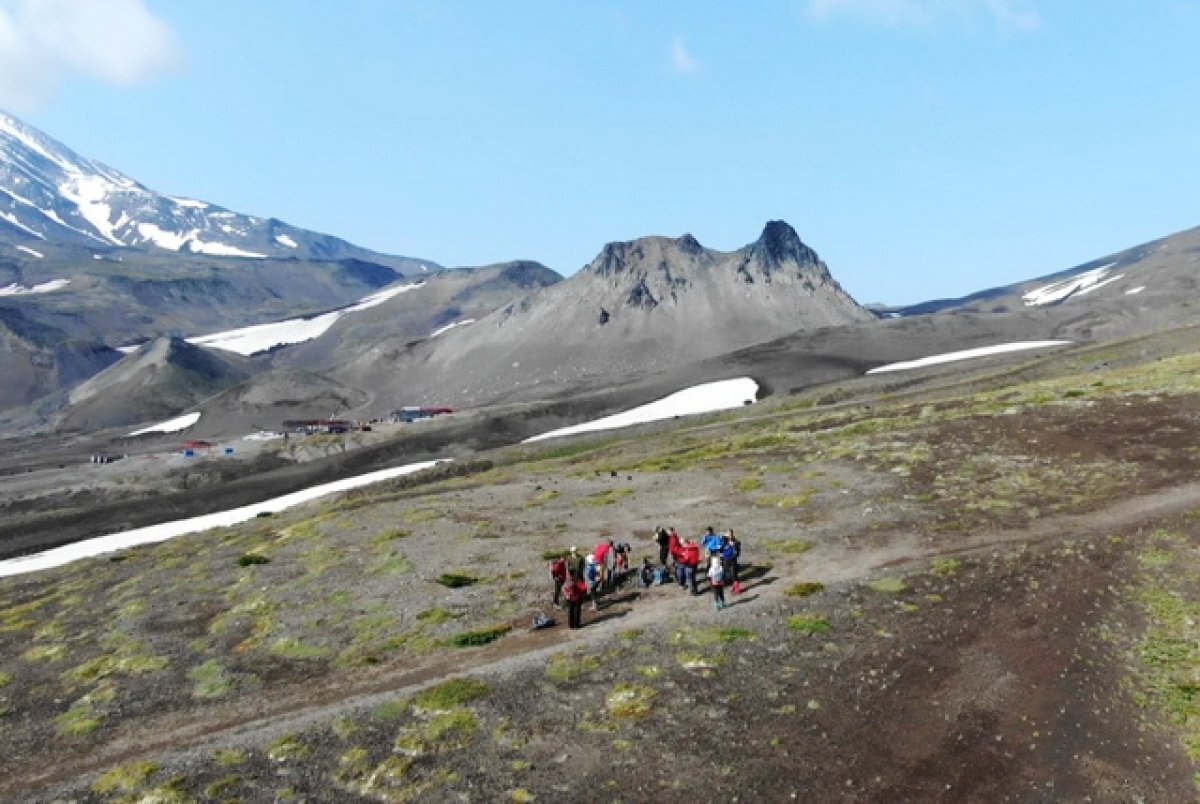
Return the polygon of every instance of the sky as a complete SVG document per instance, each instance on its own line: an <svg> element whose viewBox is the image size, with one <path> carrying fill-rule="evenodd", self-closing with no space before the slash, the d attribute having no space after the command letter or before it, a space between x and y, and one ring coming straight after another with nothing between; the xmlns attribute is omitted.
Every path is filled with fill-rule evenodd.
<svg viewBox="0 0 1200 804"><path fill-rule="evenodd" d="M455 266L533 258L568 276L592 260L607 241L690 233L706 246L729 251L754 240L769 219L788 220L858 302L900 304L961 295L1059 271L1200 223L1200 0L757 0L750 4L710 0L505 0L350 0L340 3L306 0L0 0L0 106L75 149L155 189L337 235L365 247Z"/></svg>

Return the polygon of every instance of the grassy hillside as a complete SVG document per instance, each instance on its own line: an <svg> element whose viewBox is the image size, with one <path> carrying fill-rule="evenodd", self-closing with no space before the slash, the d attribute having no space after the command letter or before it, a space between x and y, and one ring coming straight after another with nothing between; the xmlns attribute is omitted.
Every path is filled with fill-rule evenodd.
<svg viewBox="0 0 1200 804"><path fill-rule="evenodd" d="M1194 569L1200 529L1200 356L1164 339L1063 354L1023 366L952 374L887 392L865 379L710 417L503 450L244 524L0 582L0 796L23 801L68 796L96 800L413 800L690 799L929 800L1194 799L1194 759L1200 755L1200 582ZM608 537L633 543L636 561L653 554L653 527L673 523L685 536L733 527L743 540L748 590L723 612L673 586L621 586L579 630L527 631L532 612L550 609L545 556Z"/></svg>

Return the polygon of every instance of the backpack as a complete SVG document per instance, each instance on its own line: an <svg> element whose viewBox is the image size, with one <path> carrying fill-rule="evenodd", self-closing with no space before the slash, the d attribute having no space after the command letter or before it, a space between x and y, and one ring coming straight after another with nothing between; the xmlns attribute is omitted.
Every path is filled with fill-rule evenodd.
<svg viewBox="0 0 1200 804"><path fill-rule="evenodd" d="M553 626L555 622L553 619L543 612L537 612L532 619L532 629L535 630L541 629Z"/></svg>
<svg viewBox="0 0 1200 804"><path fill-rule="evenodd" d="M551 562L550 567L550 571L553 577L558 578L566 578L567 574L567 563L565 557L560 557Z"/></svg>

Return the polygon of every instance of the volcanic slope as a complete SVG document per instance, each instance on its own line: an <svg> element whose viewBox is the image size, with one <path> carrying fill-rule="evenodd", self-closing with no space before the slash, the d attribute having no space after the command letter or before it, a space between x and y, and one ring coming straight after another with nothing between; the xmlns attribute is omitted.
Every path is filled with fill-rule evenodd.
<svg viewBox="0 0 1200 804"><path fill-rule="evenodd" d="M634 800L1059 801L1195 801L1196 720L1193 705L1200 581L1194 569L1200 540L1200 354L1177 338L1149 338L1066 350L971 375L970 389L940 374L884 394L876 377L843 384L837 404L824 404L821 388L712 416L502 450L270 517L0 582L0 796L14 801L156 799L479 800L594 800L597 789ZM585 548L608 537L632 543L635 561L658 555L652 528L675 524L685 536L732 527L741 536L744 591L723 611L671 584L644 588L627 581L585 615L584 629L525 630L534 611L551 611L545 558L573 544ZM648 756L682 756L711 772L701 778L643 772Z"/></svg>
<svg viewBox="0 0 1200 804"><path fill-rule="evenodd" d="M772 221L756 242L731 253L705 249L690 234L676 239L653 237L607 245L592 263L561 283L532 293L468 327L452 330L426 343L410 345L389 340L333 373L350 385L384 381L378 392L396 397L401 391L415 402L469 405L543 397L596 384L609 385L806 329L873 320L874 315L858 305L837 285L826 267L785 222Z"/></svg>
<svg viewBox="0 0 1200 804"><path fill-rule="evenodd" d="M892 311L905 316L941 312L1010 313L1033 310L1052 311L1060 336L1093 340L1118 339L1196 323L1199 319L1193 302L1200 284L1200 226L1118 252L1056 273L1002 287L980 291L964 298L935 300Z"/></svg>
<svg viewBox="0 0 1200 804"><path fill-rule="evenodd" d="M164 337L147 344L70 391L67 408L54 418L54 429L94 430L165 419L247 379L254 372L250 361L240 356L194 346L181 339Z"/></svg>

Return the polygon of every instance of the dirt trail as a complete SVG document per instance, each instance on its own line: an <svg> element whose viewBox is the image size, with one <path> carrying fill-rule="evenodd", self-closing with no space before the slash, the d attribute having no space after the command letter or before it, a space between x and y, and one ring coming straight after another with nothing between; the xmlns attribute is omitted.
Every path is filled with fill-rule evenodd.
<svg viewBox="0 0 1200 804"><path fill-rule="evenodd" d="M521 631L485 647L381 666L358 678L332 677L274 692L268 700L242 699L207 708L203 714L174 713L151 720L125 724L99 749L83 756L65 756L51 766L33 762L0 781L0 797L6 798L73 782L99 770L130 759L154 756L166 760L213 749L261 744L272 737L412 693L463 671L484 675L504 673L544 662L548 656L570 646L592 645L611 638L615 631L664 623L678 617L715 619L706 598L685 597L673 584L648 590L621 589L598 615L585 614L588 627L576 632L559 627L538 632ZM1192 483L1126 499L1088 514L1051 517L1020 530L980 532L951 547L917 535L892 534L884 546L863 549L823 546L789 564L776 564L771 577L755 579L731 611L760 606L782 595L783 584L770 583L777 578L795 575L829 584L858 580L884 570L912 565L945 555L960 555L1022 541L1042 542L1096 535L1140 525L1200 507L1200 483Z"/></svg>

